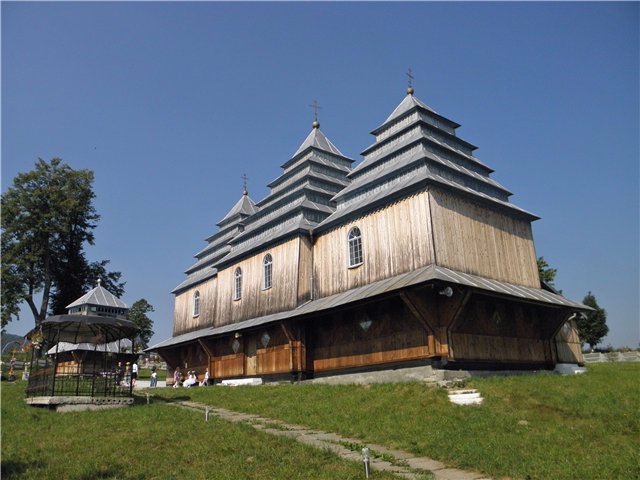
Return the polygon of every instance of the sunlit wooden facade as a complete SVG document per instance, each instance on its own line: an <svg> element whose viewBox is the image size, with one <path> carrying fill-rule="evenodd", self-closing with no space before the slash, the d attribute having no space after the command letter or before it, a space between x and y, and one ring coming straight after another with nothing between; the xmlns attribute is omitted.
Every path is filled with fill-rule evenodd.
<svg viewBox="0 0 640 480"><path fill-rule="evenodd" d="M458 124L435 112L409 92L381 126L373 131L375 142L362 153L364 158L357 166L337 149L320 130L318 122L293 156L282 165L283 174L270 184L271 194L256 204L246 191L225 217L189 269L185 280L175 290L173 337L153 346L172 367L194 369L201 374L208 368L215 381L234 377L304 378L359 370L430 364L445 368L464 365L470 368L552 366L559 362L583 362L571 317L584 307L542 287L538 274L531 224L538 217L508 202L511 193L491 177L492 170L472 154L476 147L456 136Z"/></svg>

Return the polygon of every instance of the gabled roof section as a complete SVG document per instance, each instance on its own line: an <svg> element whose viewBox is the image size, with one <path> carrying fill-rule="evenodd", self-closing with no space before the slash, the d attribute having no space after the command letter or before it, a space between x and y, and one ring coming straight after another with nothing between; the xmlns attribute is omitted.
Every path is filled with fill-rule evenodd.
<svg viewBox="0 0 640 480"><path fill-rule="evenodd" d="M214 277L217 273L217 269L210 267L205 268L201 269L192 274L188 275L187 279L174 288L171 293L176 294L192 286Z"/></svg>
<svg viewBox="0 0 640 480"><path fill-rule="evenodd" d="M435 114L438 114L434 110L429 107L423 102L418 99L411 94L407 94L403 100L394 110L385 121L384 124L389 123L398 118L412 109L416 107L420 107L429 111Z"/></svg>
<svg viewBox="0 0 640 480"><path fill-rule="evenodd" d="M295 153L292 158L294 158L301 153L311 147L326 151L335 155L345 157L339 150L322 132L319 127L319 123L317 127L315 122L312 130Z"/></svg>
<svg viewBox="0 0 640 480"><path fill-rule="evenodd" d="M117 297L101 286L101 281L99 280L97 286L81 297L67 306L67 309L83 305L89 305L111 307L115 308L128 309L129 307Z"/></svg>
<svg viewBox="0 0 640 480"><path fill-rule="evenodd" d="M236 217L246 217L256 213L258 209L253 201L249 196L247 191L245 190L242 196L225 216L217 225L221 226L224 224L229 222Z"/></svg>

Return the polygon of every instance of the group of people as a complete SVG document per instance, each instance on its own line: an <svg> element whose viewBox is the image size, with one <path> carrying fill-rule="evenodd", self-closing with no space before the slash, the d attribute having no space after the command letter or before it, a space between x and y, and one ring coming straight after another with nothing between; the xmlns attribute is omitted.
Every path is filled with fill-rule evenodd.
<svg viewBox="0 0 640 480"><path fill-rule="evenodd" d="M188 370L186 379L178 366L174 371L173 382L173 387L177 388L181 386L185 387L200 386L207 386L210 377L209 370L207 368L202 381L199 381L195 370L189 371Z"/></svg>
<svg viewBox="0 0 640 480"><path fill-rule="evenodd" d="M138 375L138 365L134 360L133 364L127 361L123 370L122 362L118 362L116 369L116 381L117 385L127 387L131 386L135 387L137 381Z"/></svg>
<svg viewBox="0 0 640 480"><path fill-rule="evenodd" d="M136 362L131 363L127 361L124 368L122 362L118 362L115 372L116 380L116 385L123 387L135 387L138 376L138 366ZM173 387L176 388L181 386L185 387L202 386L208 386L210 375L208 368L200 381L195 370L188 371L186 378L181 371L180 367L177 367L174 372L173 379ZM158 386L158 372L156 366L151 366L150 385L151 389Z"/></svg>

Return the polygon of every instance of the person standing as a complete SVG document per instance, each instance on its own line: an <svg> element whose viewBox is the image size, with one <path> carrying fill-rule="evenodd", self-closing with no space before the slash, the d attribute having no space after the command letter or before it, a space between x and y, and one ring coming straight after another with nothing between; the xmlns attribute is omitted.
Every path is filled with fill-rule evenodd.
<svg viewBox="0 0 640 480"><path fill-rule="evenodd" d="M207 368L203 379L199 384L199 386L207 386L210 378L209 369Z"/></svg>
<svg viewBox="0 0 640 480"><path fill-rule="evenodd" d="M132 365L131 382L132 387L135 387L137 381L138 373L138 365L136 361L134 361Z"/></svg>
<svg viewBox="0 0 640 480"><path fill-rule="evenodd" d="M124 386L129 387L130 387L131 383L131 367L130 362L126 362L125 366L124 381Z"/></svg>
<svg viewBox="0 0 640 480"><path fill-rule="evenodd" d="M124 372L122 366L122 362L118 362L117 365L115 372L116 382L116 386L120 387L121 386L122 386Z"/></svg>
<svg viewBox="0 0 640 480"><path fill-rule="evenodd" d="M173 382L173 388L178 388L180 385L181 378L182 374L181 375L180 367L176 367L175 371L174 369Z"/></svg>
<svg viewBox="0 0 640 480"><path fill-rule="evenodd" d="M154 365L151 370L151 376L150 387L157 387L157 369L155 365Z"/></svg>

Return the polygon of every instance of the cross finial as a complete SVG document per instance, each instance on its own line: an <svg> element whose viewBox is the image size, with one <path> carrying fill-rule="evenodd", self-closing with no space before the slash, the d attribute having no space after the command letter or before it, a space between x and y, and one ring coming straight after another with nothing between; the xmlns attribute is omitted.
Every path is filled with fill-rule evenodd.
<svg viewBox="0 0 640 480"><path fill-rule="evenodd" d="M320 125L318 119L318 109L322 109L321 108L316 100L315 99L311 105L308 105L314 109L314 118L313 125L312 123L313 128L319 128Z"/></svg>
<svg viewBox="0 0 640 480"><path fill-rule="evenodd" d="M413 95L414 92L413 85L412 85L414 77L412 73L412 69L410 68L409 68L406 74L408 78L408 83L407 94L412 95Z"/></svg>
<svg viewBox="0 0 640 480"><path fill-rule="evenodd" d="M248 178L246 174L246 173L242 175L241 178L243 181L243 195L247 195L248 193L247 186L247 182Z"/></svg>

